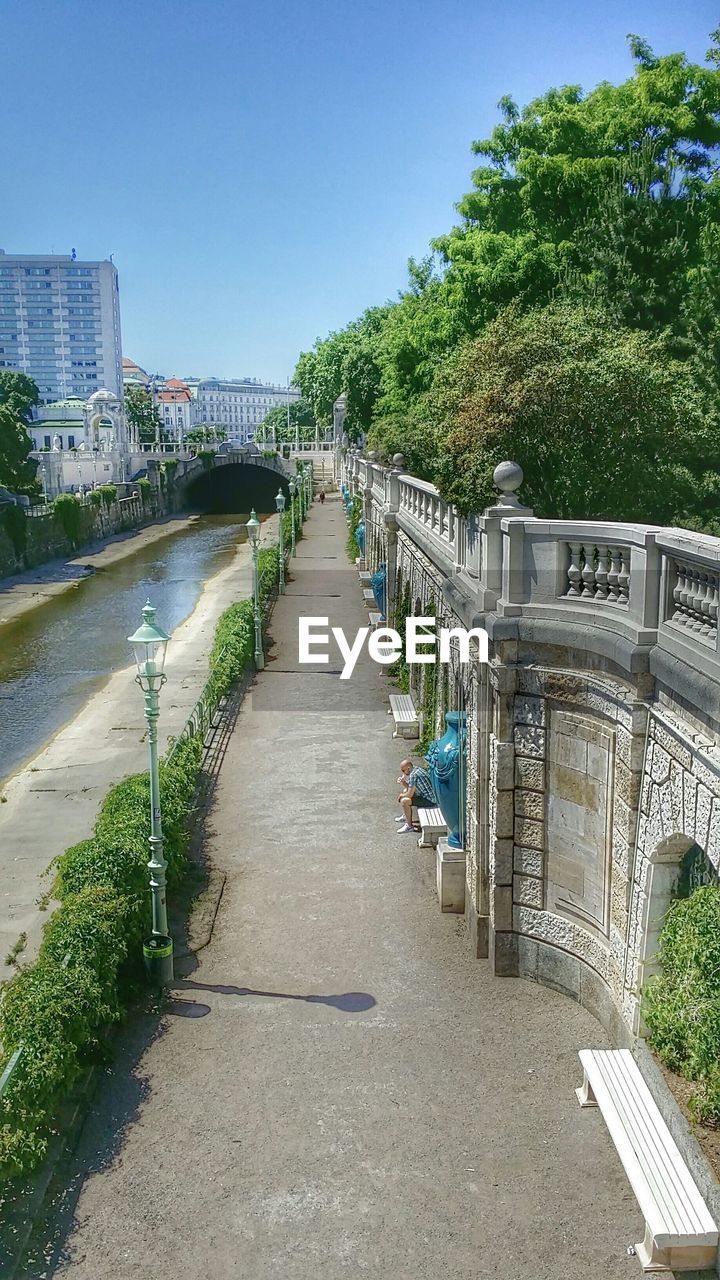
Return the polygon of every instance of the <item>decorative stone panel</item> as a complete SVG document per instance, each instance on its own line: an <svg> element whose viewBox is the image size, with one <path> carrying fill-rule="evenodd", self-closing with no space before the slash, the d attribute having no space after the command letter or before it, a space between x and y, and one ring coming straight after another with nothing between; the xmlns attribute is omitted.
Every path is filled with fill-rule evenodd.
<svg viewBox="0 0 720 1280"><path fill-rule="evenodd" d="M581 922L584 927L608 936L611 870L614 737L612 730L591 721L587 716L563 709L551 711L548 757L547 831L548 851L547 874L547 909Z"/></svg>
<svg viewBox="0 0 720 1280"><path fill-rule="evenodd" d="M642 782L634 864L624 867L631 882L628 886L629 906L628 923L621 962L624 980L623 1013L634 1031L639 1031L641 986L651 971L663 911L667 908L678 865L684 851L694 843L703 849L711 866L720 874L720 765L704 746L700 746L690 738L687 728L665 711L654 707L650 713L645 768ZM658 869L658 859L662 866L662 876Z"/></svg>

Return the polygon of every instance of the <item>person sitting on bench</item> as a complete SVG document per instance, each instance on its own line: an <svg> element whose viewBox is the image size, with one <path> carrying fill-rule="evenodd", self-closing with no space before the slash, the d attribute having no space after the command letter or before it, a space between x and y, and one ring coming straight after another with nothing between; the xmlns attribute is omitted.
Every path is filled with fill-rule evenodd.
<svg viewBox="0 0 720 1280"><path fill-rule="evenodd" d="M430 777L427 771L419 766L414 766L410 759L401 761L399 781L405 788L397 798L402 810L402 817L396 820L402 824L399 828L399 835L421 830L419 826L414 824L412 818L412 809L414 804L423 807L435 807L437 803Z"/></svg>

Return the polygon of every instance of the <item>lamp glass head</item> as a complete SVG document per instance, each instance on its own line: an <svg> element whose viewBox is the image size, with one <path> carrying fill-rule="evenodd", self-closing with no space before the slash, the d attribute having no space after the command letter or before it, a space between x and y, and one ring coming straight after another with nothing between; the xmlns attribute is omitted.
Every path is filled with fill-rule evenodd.
<svg viewBox="0 0 720 1280"><path fill-rule="evenodd" d="M260 528L261 527L254 508L246 525L248 540L253 547L257 546L259 542Z"/></svg>
<svg viewBox="0 0 720 1280"><path fill-rule="evenodd" d="M297 486L295 477L291 477L288 483L288 485L291 495L294 496L296 491Z"/></svg>
<svg viewBox="0 0 720 1280"><path fill-rule="evenodd" d="M148 599L142 611L143 622L136 632L128 638L134 650L139 682L145 690L155 689L162 683L165 663L167 644L170 638L155 622L156 611Z"/></svg>
<svg viewBox="0 0 720 1280"><path fill-rule="evenodd" d="M277 495L275 499L276 509L278 513L282 513L284 511L286 502L285 496L280 488Z"/></svg>

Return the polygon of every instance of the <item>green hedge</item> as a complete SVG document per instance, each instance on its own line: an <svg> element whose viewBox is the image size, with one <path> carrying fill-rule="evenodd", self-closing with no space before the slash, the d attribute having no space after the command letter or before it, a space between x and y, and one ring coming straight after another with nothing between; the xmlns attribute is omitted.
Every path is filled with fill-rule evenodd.
<svg viewBox="0 0 720 1280"><path fill-rule="evenodd" d="M715 1125L720 1124L720 885L707 885L698 888L687 897L678 899L670 905L661 931L658 955L661 972L650 980L644 991L644 1013L648 1041L668 1067L698 1084L688 1104L696 1119Z"/></svg>
<svg viewBox="0 0 720 1280"><path fill-rule="evenodd" d="M55 1108L86 1065L104 1054L104 1031L122 1017L127 1000L142 975L141 944L152 926L147 863L149 851L149 774L143 773L126 778L108 792L98 815L92 836L66 850L57 860L54 892L61 904L45 926L38 959L9 982L0 1010L0 1038L3 1048L1 1072L15 1048L22 1046L22 1057L0 1102L0 1177L12 1178L33 1170L45 1154ZM179 886L185 872L202 757L202 742L198 734L180 740L159 769L168 886ZM219 619L210 656L209 690L216 705L253 661L254 649L253 602L246 600L230 606ZM259 563L261 596L265 606L279 583L279 550L275 547L261 549Z"/></svg>
<svg viewBox="0 0 720 1280"><path fill-rule="evenodd" d="M348 534L346 544L346 553L350 561L353 565L359 554L359 549L355 535L362 518L363 508L362 498L356 494L352 499L348 515Z"/></svg>

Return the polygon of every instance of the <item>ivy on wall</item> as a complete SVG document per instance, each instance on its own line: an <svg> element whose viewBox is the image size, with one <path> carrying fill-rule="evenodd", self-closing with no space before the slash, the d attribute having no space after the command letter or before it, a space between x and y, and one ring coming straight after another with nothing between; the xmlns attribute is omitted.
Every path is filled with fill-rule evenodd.
<svg viewBox="0 0 720 1280"><path fill-rule="evenodd" d="M13 504L7 504L0 513L3 528L10 540L15 555L18 560L25 561L27 544L27 519L23 507Z"/></svg>
<svg viewBox="0 0 720 1280"><path fill-rule="evenodd" d="M54 500L53 509L54 518L61 526L72 550L76 549L80 543L82 524L82 507L73 494L61 494ZM91 498L97 491L92 490Z"/></svg>

